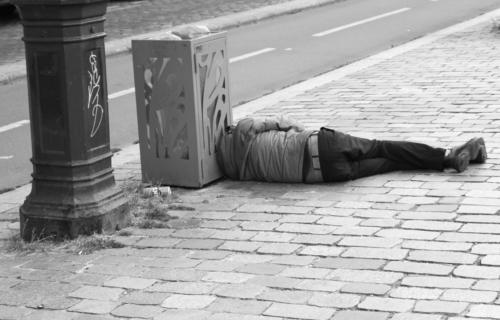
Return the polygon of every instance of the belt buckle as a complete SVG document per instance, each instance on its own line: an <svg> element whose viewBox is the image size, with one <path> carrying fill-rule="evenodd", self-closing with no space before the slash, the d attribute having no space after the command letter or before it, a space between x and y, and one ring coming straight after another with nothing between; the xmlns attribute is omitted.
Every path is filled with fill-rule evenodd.
<svg viewBox="0 0 500 320"><path fill-rule="evenodd" d="M314 170L320 170L320 166L319 155L318 145L317 132L314 132L310 137L308 144L310 154L312 161L312 165Z"/></svg>

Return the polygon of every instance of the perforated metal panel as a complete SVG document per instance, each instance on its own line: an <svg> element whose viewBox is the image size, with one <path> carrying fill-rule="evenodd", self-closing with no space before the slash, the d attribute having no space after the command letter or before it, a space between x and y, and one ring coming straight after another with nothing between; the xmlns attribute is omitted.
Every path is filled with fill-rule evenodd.
<svg viewBox="0 0 500 320"><path fill-rule="evenodd" d="M190 40L142 40L132 41L139 136L141 155L142 178L144 182L191 187L200 187L222 176L216 162L216 145L218 137L223 133L224 127L232 123L232 118L229 98L228 75L228 60L226 50L226 37L224 32Z"/></svg>

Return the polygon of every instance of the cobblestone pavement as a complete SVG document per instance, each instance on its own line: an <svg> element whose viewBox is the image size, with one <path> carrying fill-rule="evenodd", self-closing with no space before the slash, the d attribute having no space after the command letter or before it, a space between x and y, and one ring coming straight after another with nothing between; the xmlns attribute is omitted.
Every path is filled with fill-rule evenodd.
<svg viewBox="0 0 500 320"><path fill-rule="evenodd" d="M289 2L293 0L174 0L144 0L140 1L110 2L106 16L105 29L107 36L106 40L114 40L147 32L156 31L180 24L189 23L270 5ZM5 19L0 22L0 65L22 61L24 57L24 44L21 39L22 35L22 27L17 19Z"/></svg>
<svg viewBox="0 0 500 320"><path fill-rule="evenodd" d="M391 173L344 183L312 185L222 181L200 190L174 189L183 205L193 207L196 211L172 210L168 213L179 218L173 229L131 229L132 235L115 238L127 247L101 251L88 255L52 253L19 256L5 253L0 258L0 317L38 319L113 319L118 318L240 320L313 319L328 320L377 320L500 319L500 95L499 30L493 31L491 23L485 23L445 37L259 111L261 115L287 113L313 127L327 125L362 136L389 139L409 139L441 146L462 142L473 136L484 136L490 156L486 164L472 166L463 173L415 171ZM139 178L139 163L135 161L117 168L115 172L120 182ZM3 236L16 217L17 208L2 213Z"/></svg>

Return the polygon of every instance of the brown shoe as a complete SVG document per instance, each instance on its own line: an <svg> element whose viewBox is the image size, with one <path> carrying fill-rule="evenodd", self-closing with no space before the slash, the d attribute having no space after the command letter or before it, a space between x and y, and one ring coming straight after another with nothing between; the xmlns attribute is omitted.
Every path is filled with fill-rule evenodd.
<svg viewBox="0 0 500 320"><path fill-rule="evenodd" d="M485 163L487 158L487 152L484 140L483 138L475 138L472 140L477 139L477 143L479 143L479 149L478 153L476 157L471 159L470 163L477 163L482 164L480 163Z"/></svg>
<svg viewBox="0 0 500 320"><path fill-rule="evenodd" d="M449 155L451 157L457 156L464 151L469 151L470 163L484 163L487 157L484 139L479 137L471 139L465 143L459 146L452 148Z"/></svg>
<svg viewBox="0 0 500 320"><path fill-rule="evenodd" d="M457 154L452 152L450 152L450 154L445 157L444 164L443 164L445 168L452 168L456 170L458 172L463 172L467 167L470 161L470 154L468 150L462 150L461 152Z"/></svg>

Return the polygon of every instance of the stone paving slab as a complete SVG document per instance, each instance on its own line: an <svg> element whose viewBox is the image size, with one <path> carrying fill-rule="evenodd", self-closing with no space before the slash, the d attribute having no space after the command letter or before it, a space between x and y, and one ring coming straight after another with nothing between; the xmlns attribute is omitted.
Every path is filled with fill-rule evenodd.
<svg viewBox="0 0 500 320"><path fill-rule="evenodd" d="M488 163L470 166L464 173L416 171L397 172L341 183L316 185L221 181L199 190L172 188L180 204L194 208L189 213L174 212L180 221L174 229L130 229L130 235L115 238L128 244L124 248L108 249L84 255L53 252L22 255L2 252L0 260L0 318L11 319L235 319L242 320L314 319L441 320L500 319L500 249L498 192L500 188L500 89L499 30L493 30L491 22L485 22L422 45L315 88L285 98L255 112L262 116L286 113L302 121L310 128L325 125L369 138L415 140L445 147L479 135L485 137L489 156ZM125 166L138 181L140 164L131 158ZM12 223L16 208L8 208L1 215L3 220Z"/></svg>

